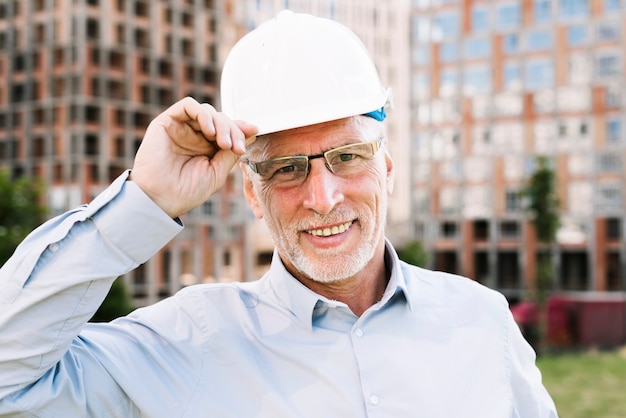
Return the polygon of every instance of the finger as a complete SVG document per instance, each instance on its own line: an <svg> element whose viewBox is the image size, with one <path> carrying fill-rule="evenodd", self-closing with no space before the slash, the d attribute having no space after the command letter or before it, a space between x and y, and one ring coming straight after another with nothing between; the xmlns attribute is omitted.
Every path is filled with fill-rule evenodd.
<svg viewBox="0 0 626 418"><path fill-rule="evenodd" d="M216 134L216 127L214 126L213 117L216 112L214 107L207 103L200 103L190 97L185 97L168 108L164 113L168 117L177 122L183 123L190 127L193 131L200 132L208 139L214 139Z"/></svg>
<svg viewBox="0 0 626 418"><path fill-rule="evenodd" d="M241 154L245 153L246 146L252 144L256 139L256 135L258 132L258 127L250 123L240 120L235 120L234 122L237 126L242 132L244 136L244 143L239 145L238 151L242 153Z"/></svg>

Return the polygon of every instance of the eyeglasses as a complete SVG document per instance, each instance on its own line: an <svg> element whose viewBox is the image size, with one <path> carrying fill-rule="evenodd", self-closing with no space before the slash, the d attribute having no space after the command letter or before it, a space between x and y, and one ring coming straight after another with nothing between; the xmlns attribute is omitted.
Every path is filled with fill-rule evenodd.
<svg viewBox="0 0 626 418"><path fill-rule="evenodd" d="M247 165L266 182L284 187L296 186L305 181L310 168L310 160L324 157L326 167L333 173L342 177L348 177L360 173L365 169L381 147L383 138L381 137L373 141L354 143L332 149L320 154L305 156L293 156L281 157L255 163L248 160Z"/></svg>

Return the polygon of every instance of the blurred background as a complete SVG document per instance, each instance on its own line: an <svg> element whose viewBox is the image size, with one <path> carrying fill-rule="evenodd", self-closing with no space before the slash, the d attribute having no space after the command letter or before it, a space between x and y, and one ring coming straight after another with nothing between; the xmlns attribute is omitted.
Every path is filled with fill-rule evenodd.
<svg viewBox="0 0 626 418"><path fill-rule="evenodd" d="M281 0L0 0L0 107L0 261L5 261L19 241L40 222L91 200L131 164L149 120L184 95L219 106L220 69L231 46L250 29L285 8L332 18L354 29L371 52L384 84L393 89L393 104L387 124L390 151L395 160L396 186L388 213L388 235L404 259L420 266L461 274L502 292L509 299L515 319L540 355L540 366L563 417L626 417L626 350L626 318L625 131L626 81L624 29L626 14L625 0ZM184 218L186 229L149 262L118 280L111 295L113 309L98 319L105 320L168 296L189 284L255 280L268 269L274 247L263 223L255 221L243 198L240 173L234 169L224 189Z"/></svg>

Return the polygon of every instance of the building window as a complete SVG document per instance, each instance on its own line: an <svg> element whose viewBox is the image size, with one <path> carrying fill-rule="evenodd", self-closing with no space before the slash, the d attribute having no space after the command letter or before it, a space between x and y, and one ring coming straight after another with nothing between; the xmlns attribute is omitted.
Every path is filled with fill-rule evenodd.
<svg viewBox="0 0 626 418"><path fill-rule="evenodd" d="M567 27L566 32L567 44L571 47L575 47L582 46L586 45L589 41L589 30L587 25L574 25Z"/></svg>
<svg viewBox="0 0 626 418"><path fill-rule="evenodd" d="M442 96L448 96L455 93L457 91L459 83L459 72L455 69L446 69L441 72L440 80L439 93Z"/></svg>
<svg viewBox="0 0 626 418"><path fill-rule="evenodd" d="M588 0L559 0L559 17L564 18L584 17L589 15L589 5Z"/></svg>
<svg viewBox="0 0 626 418"><path fill-rule="evenodd" d="M505 190L505 211L508 213L518 213L523 210L522 197L519 190L515 189Z"/></svg>
<svg viewBox="0 0 626 418"><path fill-rule="evenodd" d="M414 65L427 65L430 60L430 50L429 46L425 45L417 45L413 46L412 61Z"/></svg>
<svg viewBox="0 0 626 418"><path fill-rule="evenodd" d="M609 144L621 144L622 132L621 134L622 128L622 124L620 119L610 119L606 121L606 139Z"/></svg>
<svg viewBox="0 0 626 418"><path fill-rule="evenodd" d="M622 188L620 184L614 184L604 183L597 186L595 190L595 195L593 200L596 211L600 213L617 214L621 213L623 206L622 202L623 202Z"/></svg>
<svg viewBox="0 0 626 418"><path fill-rule="evenodd" d="M595 33L595 42L605 42L618 41L621 37L621 22L614 21L616 22L600 22L596 28Z"/></svg>
<svg viewBox="0 0 626 418"><path fill-rule="evenodd" d="M134 13L136 16L147 17L149 13L149 8L147 3L143 1L135 1L134 8Z"/></svg>
<svg viewBox="0 0 626 418"><path fill-rule="evenodd" d="M485 241L489 239L489 222L486 220L476 220L472 222L473 229L473 239L476 241Z"/></svg>
<svg viewBox="0 0 626 418"><path fill-rule="evenodd" d="M100 34L100 30L99 23L97 20L93 19L87 19L86 26L86 32L88 39L92 39L95 40L99 39Z"/></svg>
<svg viewBox="0 0 626 418"><path fill-rule="evenodd" d="M491 54L491 43L490 39L483 37L478 38L470 38L464 41L464 58L468 60L477 59L488 58Z"/></svg>
<svg viewBox="0 0 626 418"><path fill-rule="evenodd" d="M622 0L603 0L603 10L606 12L620 12L622 8L621 1Z"/></svg>
<svg viewBox="0 0 626 418"><path fill-rule="evenodd" d="M456 238L458 235L458 222L445 221L440 223L440 237L445 238Z"/></svg>
<svg viewBox="0 0 626 418"><path fill-rule="evenodd" d="M503 36L502 41L502 46L504 54L510 55L515 54L519 52L519 38L517 34L509 34Z"/></svg>
<svg viewBox="0 0 626 418"><path fill-rule="evenodd" d="M85 137L85 155L90 156L95 156L99 155L99 139L97 135L93 134L87 134Z"/></svg>
<svg viewBox="0 0 626 418"><path fill-rule="evenodd" d="M257 253L256 262L257 266L268 266L270 265L272 260L273 252L269 251L265 252L261 252Z"/></svg>
<svg viewBox="0 0 626 418"><path fill-rule="evenodd" d="M503 88L506 90L517 90L521 89L522 85L522 77L520 64L517 62L505 62L503 66Z"/></svg>
<svg viewBox="0 0 626 418"><path fill-rule="evenodd" d="M465 67L463 79L463 93L466 95L471 95L490 92L492 87L491 85L492 77L490 67L486 65L479 66Z"/></svg>
<svg viewBox="0 0 626 418"><path fill-rule="evenodd" d="M533 30L528 33L526 37L526 50L531 52L546 50L553 48L553 35L552 30Z"/></svg>
<svg viewBox="0 0 626 418"><path fill-rule="evenodd" d="M606 221L606 234L607 240L612 241L620 241L622 236L622 220L619 218L607 218Z"/></svg>
<svg viewBox="0 0 626 418"><path fill-rule="evenodd" d="M551 9L551 0L535 0L533 9L534 13L534 21L537 23L550 21L552 12Z"/></svg>
<svg viewBox="0 0 626 418"><path fill-rule="evenodd" d="M597 155L596 159L597 173L620 173L622 170L622 161L621 156L613 153L603 153Z"/></svg>
<svg viewBox="0 0 626 418"><path fill-rule="evenodd" d="M598 53L595 58L595 74L598 79L606 79L621 77L622 67L622 61L620 52L616 51L604 51Z"/></svg>
<svg viewBox="0 0 626 418"><path fill-rule="evenodd" d="M457 42L445 42L440 44L439 53L439 60L445 63L458 61L459 57L459 50Z"/></svg>
<svg viewBox="0 0 626 418"><path fill-rule="evenodd" d="M436 16L433 20L433 36L436 40L443 39L454 38L458 37L460 30L460 20L458 12L443 12Z"/></svg>
<svg viewBox="0 0 626 418"><path fill-rule="evenodd" d="M621 105L621 99L622 95L621 90L619 86L607 86L605 90L604 99L604 106L611 108L619 108Z"/></svg>
<svg viewBox="0 0 626 418"><path fill-rule="evenodd" d="M488 8L484 6L477 6L473 5L471 13L471 27L472 31L476 32L488 30L490 26L489 25L489 17Z"/></svg>
<svg viewBox="0 0 626 418"><path fill-rule="evenodd" d="M509 3L507 4L502 4L497 6L496 13L496 28L502 30L514 29L519 27L521 20L520 5L515 3Z"/></svg>
<svg viewBox="0 0 626 418"><path fill-rule="evenodd" d="M552 86L554 83L554 66L551 60L547 59L536 59L534 60L530 60L526 63L525 74L525 84L527 88L534 89L548 87Z"/></svg>

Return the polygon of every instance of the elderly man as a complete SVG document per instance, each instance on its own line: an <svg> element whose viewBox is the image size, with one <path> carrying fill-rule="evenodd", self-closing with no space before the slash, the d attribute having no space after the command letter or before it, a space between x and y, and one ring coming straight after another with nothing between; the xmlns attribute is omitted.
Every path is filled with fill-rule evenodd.
<svg viewBox="0 0 626 418"><path fill-rule="evenodd" d="M91 417L497 417L557 417L554 404L543 386L533 352L514 323L504 297L466 278L424 270L401 262L384 233L388 197L393 187L393 162L387 150L383 123L387 94L363 45L348 29L327 19L284 12L244 37L229 55L222 78L223 112L187 97L169 108L150 123L132 168L88 205L47 222L28 237L0 272L0 416ZM276 246L270 271L257 282L190 286L170 298L107 324L86 324L104 298L113 280L147 260L183 228L178 217L203 202L219 189L237 161L244 173L244 192L255 216L265 219Z"/></svg>

